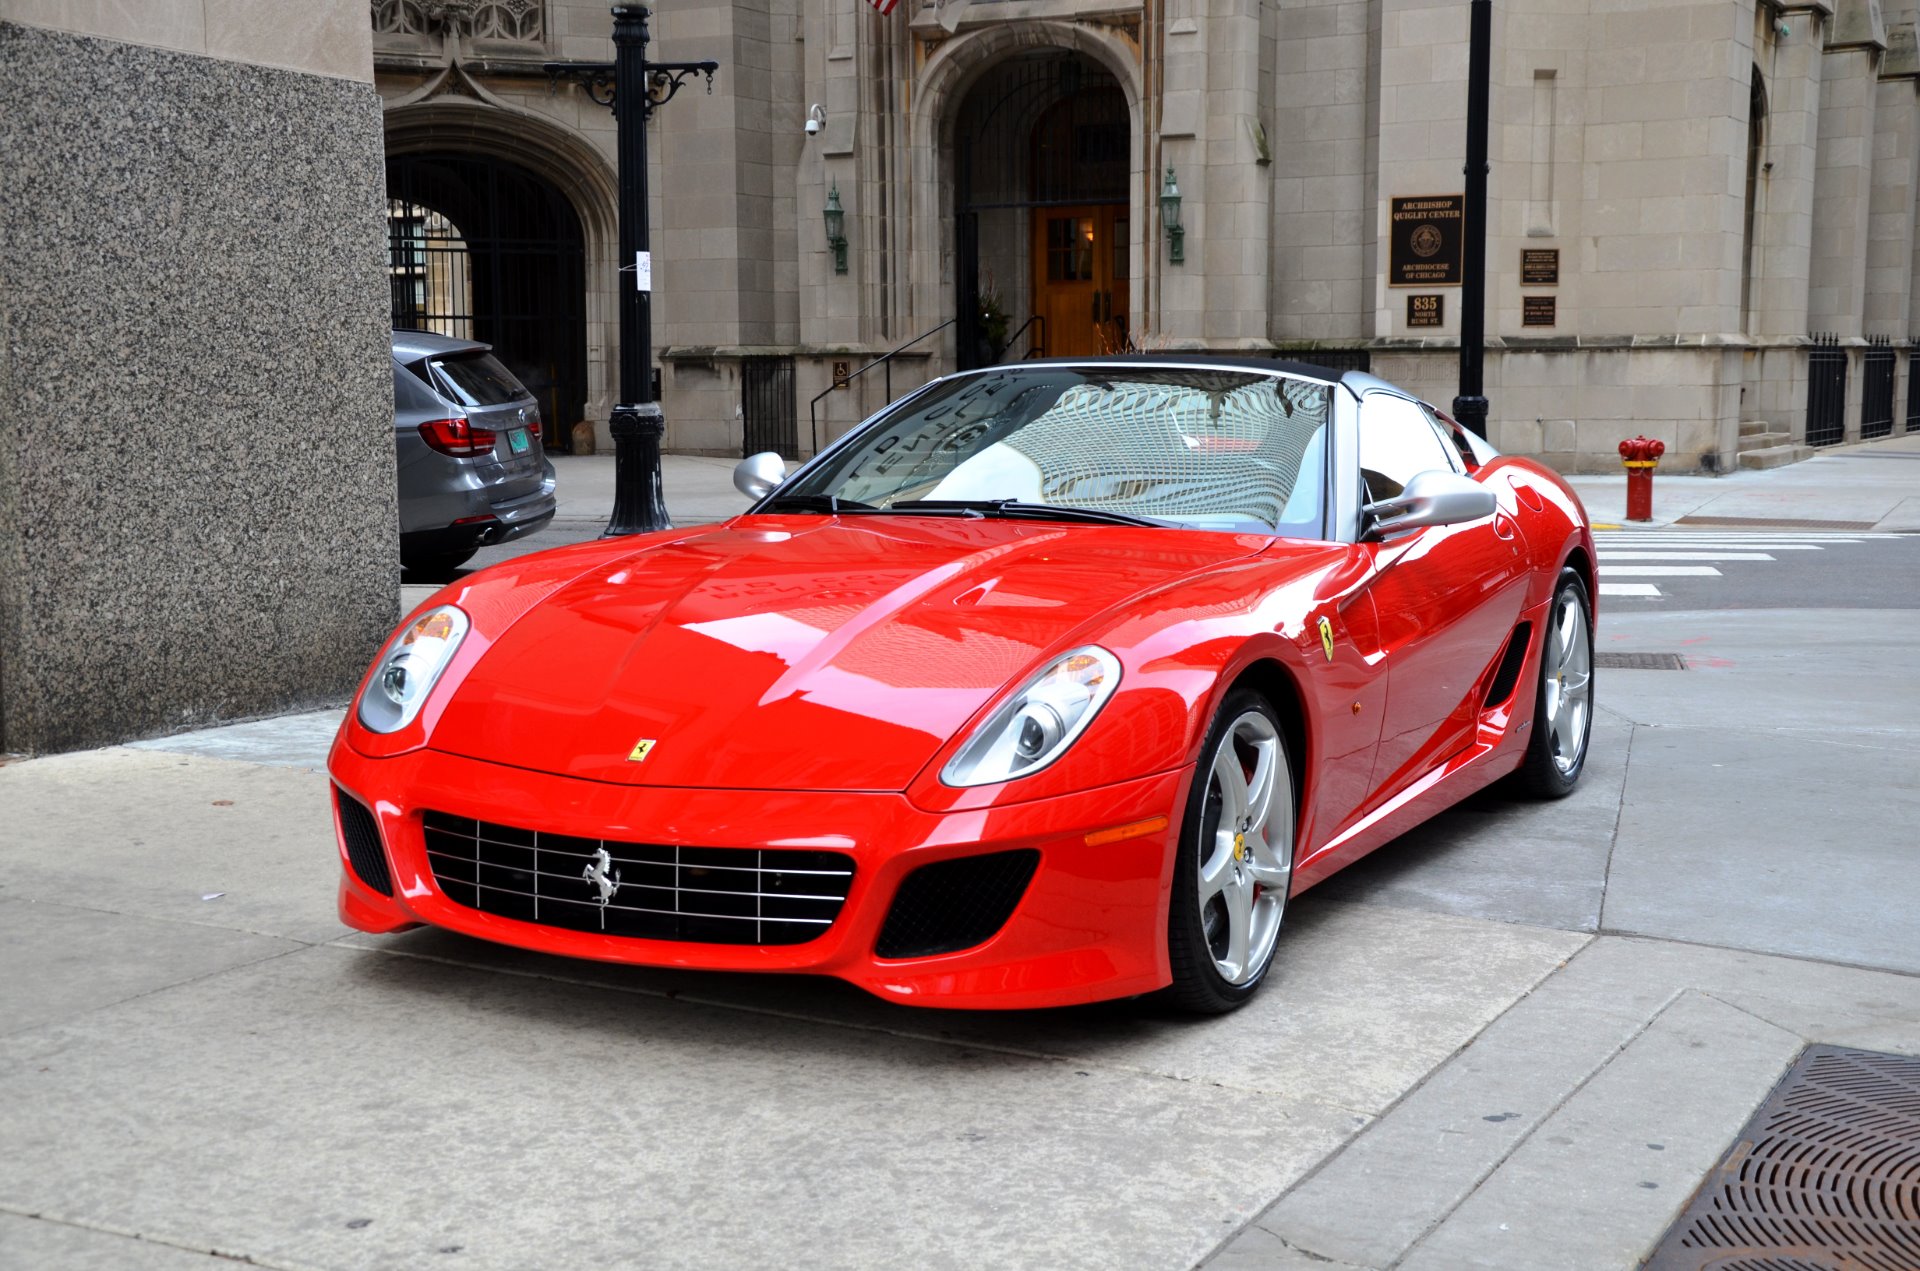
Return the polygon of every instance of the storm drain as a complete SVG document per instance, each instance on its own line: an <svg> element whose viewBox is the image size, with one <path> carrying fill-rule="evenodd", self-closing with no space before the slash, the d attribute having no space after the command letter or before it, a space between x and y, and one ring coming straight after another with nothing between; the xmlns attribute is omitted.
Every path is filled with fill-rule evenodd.
<svg viewBox="0 0 1920 1271"><path fill-rule="evenodd" d="M1683 671L1688 669L1684 656L1676 653L1664 652L1596 652L1593 659L1597 669L1668 670Z"/></svg>
<svg viewBox="0 0 1920 1271"><path fill-rule="evenodd" d="M1746 1126L1645 1265L1648 1271L1913 1271L1920 1266L1920 1058L1829 1046L1807 1048Z"/></svg>

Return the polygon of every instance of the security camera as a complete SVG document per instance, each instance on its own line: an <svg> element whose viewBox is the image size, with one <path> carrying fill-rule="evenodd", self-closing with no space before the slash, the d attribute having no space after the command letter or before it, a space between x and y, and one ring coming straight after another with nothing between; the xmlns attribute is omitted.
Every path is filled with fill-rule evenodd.
<svg viewBox="0 0 1920 1271"><path fill-rule="evenodd" d="M806 135L811 136L818 134L824 126L825 118L825 113L821 106L814 104L809 108L804 127Z"/></svg>
<svg viewBox="0 0 1920 1271"><path fill-rule="evenodd" d="M815 135L821 130L821 122L813 118L808 118L805 123L805 131L807 135Z"/></svg>

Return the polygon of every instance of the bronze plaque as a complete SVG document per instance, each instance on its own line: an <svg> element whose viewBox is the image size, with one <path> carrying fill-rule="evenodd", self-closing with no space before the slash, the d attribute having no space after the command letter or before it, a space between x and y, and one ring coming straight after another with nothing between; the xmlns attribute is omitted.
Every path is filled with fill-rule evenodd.
<svg viewBox="0 0 1920 1271"><path fill-rule="evenodd" d="M850 360L834 360L832 364L832 386L836 389L846 389L849 385L850 369Z"/></svg>
<svg viewBox="0 0 1920 1271"><path fill-rule="evenodd" d="M1523 286L1557 286L1559 282L1559 248L1522 248L1521 253L1521 281Z"/></svg>
<svg viewBox="0 0 1920 1271"><path fill-rule="evenodd" d="M1526 327L1551 327L1557 325L1557 296L1523 296L1522 324Z"/></svg>
<svg viewBox="0 0 1920 1271"><path fill-rule="evenodd" d="M1417 294L1406 296L1406 325L1410 328L1440 328L1444 322L1444 296L1439 294L1423 295Z"/></svg>
<svg viewBox="0 0 1920 1271"><path fill-rule="evenodd" d="M1462 285L1463 194L1391 198L1390 202L1390 287L1442 287Z"/></svg>

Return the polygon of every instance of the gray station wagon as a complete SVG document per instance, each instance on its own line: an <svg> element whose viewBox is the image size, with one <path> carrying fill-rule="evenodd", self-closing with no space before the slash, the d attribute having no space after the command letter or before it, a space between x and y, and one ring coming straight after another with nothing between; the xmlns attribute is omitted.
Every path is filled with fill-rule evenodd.
<svg viewBox="0 0 1920 1271"><path fill-rule="evenodd" d="M396 444L402 565L411 574L444 577L481 548L532 534L552 520L556 509L554 469L545 456L537 401L482 343L415 331L395 330L392 334Z"/></svg>

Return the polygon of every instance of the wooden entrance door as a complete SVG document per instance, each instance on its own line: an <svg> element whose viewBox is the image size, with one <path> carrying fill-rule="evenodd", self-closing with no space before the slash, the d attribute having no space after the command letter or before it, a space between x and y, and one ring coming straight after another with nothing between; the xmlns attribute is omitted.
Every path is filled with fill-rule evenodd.
<svg viewBox="0 0 1920 1271"><path fill-rule="evenodd" d="M1044 316L1046 351L1051 356L1081 356L1124 351L1128 348L1128 209L1120 204L1034 209L1032 216L1034 312Z"/></svg>

